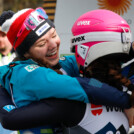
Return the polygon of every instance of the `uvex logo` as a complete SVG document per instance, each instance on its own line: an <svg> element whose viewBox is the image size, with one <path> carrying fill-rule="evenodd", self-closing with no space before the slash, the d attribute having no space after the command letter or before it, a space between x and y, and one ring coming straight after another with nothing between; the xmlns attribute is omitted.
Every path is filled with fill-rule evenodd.
<svg viewBox="0 0 134 134"><path fill-rule="evenodd" d="M85 40L85 36L80 36L82 37L77 37L72 39L72 43L80 42L81 41Z"/></svg>
<svg viewBox="0 0 134 134"><path fill-rule="evenodd" d="M90 25L90 21L79 21L77 24L78 26L81 25Z"/></svg>

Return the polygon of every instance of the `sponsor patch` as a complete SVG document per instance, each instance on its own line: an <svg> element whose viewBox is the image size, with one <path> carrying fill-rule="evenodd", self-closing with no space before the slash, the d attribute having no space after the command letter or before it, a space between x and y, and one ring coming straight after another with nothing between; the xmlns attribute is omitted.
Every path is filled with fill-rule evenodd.
<svg viewBox="0 0 134 134"><path fill-rule="evenodd" d="M7 111L8 112L9 112L14 109L15 109L15 106L11 105L7 105L2 108Z"/></svg>
<svg viewBox="0 0 134 134"><path fill-rule="evenodd" d="M80 45L78 45L78 49L76 50L78 50L78 54L84 59L86 58L87 52L89 48L88 46Z"/></svg>
<svg viewBox="0 0 134 134"><path fill-rule="evenodd" d="M36 34L39 36L43 33L49 28L50 28L50 25L47 23L45 23L45 24L41 26L37 31L36 29Z"/></svg>
<svg viewBox="0 0 134 134"><path fill-rule="evenodd" d="M91 111L94 116L98 116L102 114L103 110L102 105L97 105L91 104Z"/></svg>
<svg viewBox="0 0 134 134"><path fill-rule="evenodd" d="M31 65L33 64L26 66L25 68L28 72L32 72L33 71L39 67L38 65Z"/></svg>
<svg viewBox="0 0 134 134"><path fill-rule="evenodd" d="M60 57L60 60L63 61L67 59L63 56L64 57Z"/></svg>

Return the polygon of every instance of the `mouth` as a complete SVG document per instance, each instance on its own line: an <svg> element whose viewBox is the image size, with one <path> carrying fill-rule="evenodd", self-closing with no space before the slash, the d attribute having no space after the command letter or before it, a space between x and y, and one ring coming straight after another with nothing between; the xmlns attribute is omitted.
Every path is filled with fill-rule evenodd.
<svg viewBox="0 0 134 134"><path fill-rule="evenodd" d="M46 55L48 57L52 57L56 55L57 54L57 50L54 51Z"/></svg>

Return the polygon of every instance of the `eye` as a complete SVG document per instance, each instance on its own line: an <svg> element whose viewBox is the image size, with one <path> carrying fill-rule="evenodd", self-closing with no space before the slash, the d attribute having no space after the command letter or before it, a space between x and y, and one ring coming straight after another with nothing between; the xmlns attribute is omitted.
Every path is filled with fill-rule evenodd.
<svg viewBox="0 0 134 134"><path fill-rule="evenodd" d="M46 43L42 43L37 45L39 46L37 47L41 47L45 46Z"/></svg>
<svg viewBox="0 0 134 134"><path fill-rule="evenodd" d="M56 29L52 34L52 38L55 38L57 35Z"/></svg>
<svg viewBox="0 0 134 134"><path fill-rule="evenodd" d="M58 34L53 34L52 38L55 38L57 35Z"/></svg>

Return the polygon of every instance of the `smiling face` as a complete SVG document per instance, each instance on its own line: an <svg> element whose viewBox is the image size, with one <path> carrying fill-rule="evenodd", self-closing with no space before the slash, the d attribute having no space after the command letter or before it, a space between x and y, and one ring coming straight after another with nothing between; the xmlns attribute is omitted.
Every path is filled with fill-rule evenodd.
<svg viewBox="0 0 134 134"><path fill-rule="evenodd" d="M29 59L30 58L37 62L42 63L40 64L44 64L48 63L51 67L52 66L56 65L59 61L59 53L60 39L55 29L53 28L51 28L47 33L40 38L33 44L29 50L29 52L24 55L25 57Z"/></svg>

